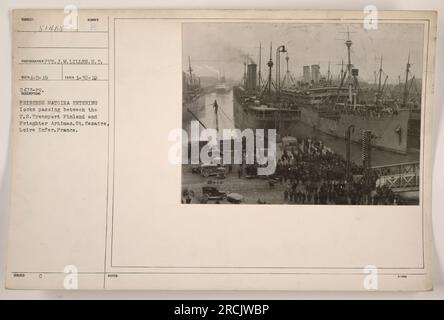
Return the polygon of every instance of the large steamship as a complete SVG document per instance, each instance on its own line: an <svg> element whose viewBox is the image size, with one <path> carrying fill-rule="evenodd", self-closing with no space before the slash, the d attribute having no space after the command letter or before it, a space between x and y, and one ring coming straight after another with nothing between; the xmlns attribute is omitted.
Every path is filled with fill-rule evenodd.
<svg viewBox="0 0 444 320"><path fill-rule="evenodd" d="M276 129L279 135L283 135L290 126L300 119L300 110L293 102L278 95L276 89L276 83L272 81L272 68L274 64L271 58L271 48L270 50L270 58L267 64L269 73L268 79L262 83L261 75L261 71L257 72L258 65L252 61L245 65L244 81L243 85L233 87L234 121L236 127L242 130L247 129ZM281 53L286 51L285 46L280 46L277 50L278 61Z"/></svg>
<svg viewBox="0 0 444 320"><path fill-rule="evenodd" d="M200 83L200 78L196 77L193 72L191 65L191 60L189 57L189 66L187 72L182 72L182 118L184 122L188 121L192 118L190 113L197 113L205 108L205 98L203 90Z"/></svg>
<svg viewBox="0 0 444 320"><path fill-rule="evenodd" d="M384 93L385 81L383 86L380 79L379 85L367 92L360 88L358 81L359 70L352 65L350 48L353 44L349 37L345 42L348 58L346 69L342 71L338 81L319 81L319 65L313 65L311 83L302 82L291 87L282 87L279 64L280 52L286 52L278 50L276 56L276 79L272 82L272 71L273 63L270 53L268 81L262 86L257 84L256 70L257 66L253 63L248 64L244 84L234 88L234 113L235 123L238 128L278 128L278 133L291 135L291 128L299 121L321 132L337 137L344 138L346 132L350 130L350 140L356 142L361 142L363 131L371 131L371 142L373 146L386 150L404 154L412 150L419 150L420 140L420 97L415 101L410 99L409 88L414 79L409 79L411 62L407 61L405 79L403 91L399 99L388 99Z"/></svg>

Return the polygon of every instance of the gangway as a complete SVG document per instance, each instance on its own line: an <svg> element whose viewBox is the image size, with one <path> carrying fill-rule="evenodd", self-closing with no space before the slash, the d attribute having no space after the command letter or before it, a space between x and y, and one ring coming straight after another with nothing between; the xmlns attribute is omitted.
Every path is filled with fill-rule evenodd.
<svg viewBox="0 0 444 320"><path fill-rule="evenodd" d="M419 197L420 169L419 160L414 162L409 162L387 165L371 167L371 169L377 176L376 187L387 186L396 194L397 194L403 198L417 201Z"/></svg>

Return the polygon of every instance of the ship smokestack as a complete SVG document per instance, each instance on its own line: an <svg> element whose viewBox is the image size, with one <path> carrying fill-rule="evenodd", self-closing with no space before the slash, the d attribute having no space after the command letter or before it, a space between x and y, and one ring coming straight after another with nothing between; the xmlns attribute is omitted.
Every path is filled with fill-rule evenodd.
<svg viewBox="0 0 444 320"><path fill-rule="evenodd" d="M303 82L306 83L310 83L311 77L311 75L310 66L305 65L307 66L303 66Z"/></svg>
<svg viewBox="0 0 444 320"><path fill-rule="evenodd" d="M247 74L246 89L249 91L254 91L256 90L257 80L257 65L254 63L249 63L247 67Z"/></svg>
<svg viewBox="0 0 444 320"><path fill-rule="evenodd" d="M318 84L320 80L320 66L318 65L312 65L311 67L312 77L312 81L316 84Z"/></svg>

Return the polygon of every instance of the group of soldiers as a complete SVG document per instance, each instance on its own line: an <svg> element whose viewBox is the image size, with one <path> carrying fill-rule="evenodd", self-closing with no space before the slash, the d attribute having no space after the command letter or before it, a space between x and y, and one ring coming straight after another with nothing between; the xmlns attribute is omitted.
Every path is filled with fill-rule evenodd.
<svg viewBox="0 0 444 320"><path fill-rule="evenodd" d="M392 204L397 202L393 193L389 187L376 187L376 193L372 192L375 188L375 183L378 177L369 173L365 173L363 167L350 162L350 179L346 180L346 162L344 158L327 147L320 141L315 138L306 137L297 139L290 148L284 149L283 153L278 161L275 175L285 186L283 197L285 202L300 204Z"/></svg>
<svg viewBox="0 0 444 320"><path fill-rule="evenodd" d="M283 151L278 159L275 172L267 177L270 187L274 188L276 184L284 185L283 196L284 203L305 204L358 204L362 205L379 204L400 204L397 197L390 188L384 185L375 185L379 177L374 171L366 170L361 166L351 162L349 166L349 172L347 176L347 164L344 157L325 146L322 141L312 137L299 137L292 140L291 144L283 146ZM258 164L244 165L239 166L236 171L239 179L257 177ZM195 194L190 190L185 190L182 195L182 203L191 203ZM257 204L268 204L264 199L258 198ZM234 172L233 166L229 164L228 173ZM203 198L200 203L207 203L208 199Z"/></svg>

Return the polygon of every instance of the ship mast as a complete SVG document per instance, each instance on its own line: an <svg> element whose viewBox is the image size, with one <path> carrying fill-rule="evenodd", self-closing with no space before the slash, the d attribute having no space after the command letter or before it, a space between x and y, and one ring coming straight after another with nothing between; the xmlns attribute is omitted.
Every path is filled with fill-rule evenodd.
<svg viewBox="0 0 444 320"><path fill-rule="evenodd" d="M352 80L352 71L351 54L351 50L352 42L350 39L350 33L348 29L347 32L347 39L345 43L347 47L348 60L347 67L347 74L348 72L347 79L349 91L349 103L352 103L352 87L353 89Z"/></svg>
<svg viewBox="0 0 444 320"><path fill-rule="evenodd" d="M381 97L384 97L385 92L387 87L386 84L387 86L388 75L386 75L381 91Z"/></svg>
<svg viewBox="0 0 444 320"><path fill-rule="evenodd" d="M336 98L336 102L340 101L339 100L340 92L344 85L345 80L348 86L348 99L344 102L347 103L352 104L356 107L357 99L357 93L356 89L358 86L357 78L358 74L358 69L353 69L353 65L351 59L351 50L352 42L350 38L350 32L347 27L347 39L345 42L347 49L347 64L345 72L341 68L341 80Z"/></svg>
<svg viewBox="0 0 444 320"><path fill-rule="evenodd" d="M244 59L244 86L246 89L247 85L247 56L245 56Z"/></svg>
<svg viewBox="0 0 444 320"><path fill-rule="evenodd" d="M273 65L272 56L272 43L270 43L270 57L268 62L267 65L269 69L268 82L268 93L271 98L271 94L272 78L272 69Z"/></svg>
<svg viewBox="0 0 444 320"><path fill-rule="evenodd" d="M285 59L286 61L286 73L283 79L281 88L282 87L285 88L290 88L293 84L294 86L294 80L289 68L289 61L290 59L287 51Z"/></svg>
<svg viewBox="0 0 444 320"><path fill-rule="evenodd" d="M218 100L214 100L213 107L215 114L215 121L216 131L219 132L219 128L218 115L218 109L219 107L217 101Z"/></svg>
<svg viewBox="0 0 444 320"><path fill-rule="evenodd" d="M190 76L189 81L190 85L193 85L193 81L192 70L190 56L188 57L189 63L189 78Z"/></svg>
<svg viewBox="0 0 444 320"><path fill-rule="evenodd" d="M381 91L381 81L383 69L382 68L382 64L383 58L381 55L380 62L379 74L378 85L378 92L380 95Z"/></svg>
<svg viewBox="0 0 444 320"><path fill-rule="evenodd" d="M344 71L344 62L345 61L341 60L341 70L339 75L338 73L338 80L339 84L337 90L336 98L334 103L338 103L340 99L340 94L341 90L344 86L346 71Z"/></svg>
<svg viewBox="0 0 444 320"><path fill-rule="evenodd" d="M376 96L376 104L378 104L379 105L382 101L386 87L387 82L388 78L388 75L386 75L386 76L383 83L382 84L383 64L383 58L381 55L380 62L379 72L378 79L378 84ZM376 78L376 74L375 72L375 76Z"/></svg>
<svg viewBox="0 0 444 320"><path fill-rule="evenodd" d="M287 52L285 59L286 61L286 76L288 79L289 75L289 57Z"/></svg>
<svg viewBox="0 0 444 320"><path fill-rule="evenodd" d="M339 81L340 81L341 86L342 88L342 84L344 76L344 62L345 61L341 60L341 69Z"/></svg>
<svg viewBox="0 0 444 320"><path fill-rule="evenodd" d="M328 63L327 79L327 81L328 85L330 82L331 75L330 68L330 60ZM287 68L288 70L288 66L287 64Z"/></svg>
<svg viewBox="0 0 444 320"><path fill-rule="evenodd" d="M258 62L259 62L258 79L258 85L260 91L260 89L262 84L261 69L261 63L262 65L261 58L261 44L260 42L259 49L259 57Z"/></svg>
<svg viewBox="0 0 444 320"><path fill-rule="evenodd" d="M410 62L410 54L409 52L408 59L406 66L406 71L404 88L403 101L403 108L406 108L407 104L408 96L408 78L410 70L411 65Z"/></svg>

